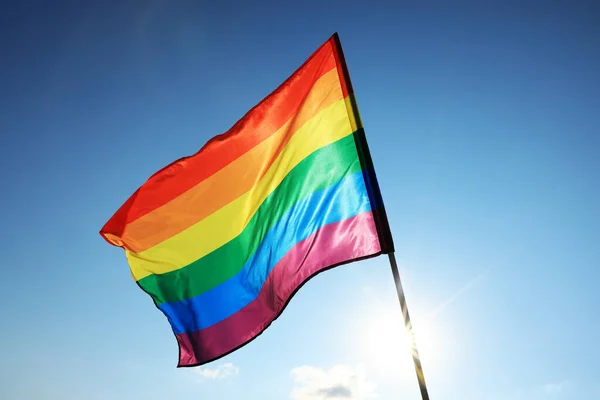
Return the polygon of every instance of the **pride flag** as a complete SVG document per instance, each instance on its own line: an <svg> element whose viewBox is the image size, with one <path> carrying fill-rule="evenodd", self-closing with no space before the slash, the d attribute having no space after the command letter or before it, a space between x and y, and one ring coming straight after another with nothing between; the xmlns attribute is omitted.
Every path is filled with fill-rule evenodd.
<svg viewBox="0 0 600 400"><path fill-rule="evenodd" d="M121 206L99 232L108 242L124 249L133 277L167 318L179 344L179 367L200 365L217 359L244 345L264 331L280 314L295 292L314 275L333 266L394 251L387 220L338 37L335 33L297 70L273 92L251 110L227 132L211 139L195 154L176 161L155 173Z"/></svg>

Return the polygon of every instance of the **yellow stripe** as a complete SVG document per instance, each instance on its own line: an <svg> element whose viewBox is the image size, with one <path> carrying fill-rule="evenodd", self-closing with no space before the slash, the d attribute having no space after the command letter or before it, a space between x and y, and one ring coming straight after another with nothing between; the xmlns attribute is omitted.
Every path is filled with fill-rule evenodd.
<svg viewBox="0 0 600 400"><path fill-rule="evenodd" d="M353 132L357 131L360 128L362 128L362 123L360 115L357 106L356 109L356 113L354 110L353 103L356 104L356 100L354 94L350 94L345 98L345 102L349 119L350 119L350 124Z"/></svg>
<svg viewBox="0 0 600 400"><path fill-rule="evenodd" d="M184 267L220 247L241 233L264 200L282 181L289 172L305 158L315 151L336 141L352 133L351 127L346 108L345 100L340 100L320 112L297 131L261 180L249 191L209 216L176 235L147 250L137 253L126 251L132 274L137 281L151 274L163 274Z"/></svg>

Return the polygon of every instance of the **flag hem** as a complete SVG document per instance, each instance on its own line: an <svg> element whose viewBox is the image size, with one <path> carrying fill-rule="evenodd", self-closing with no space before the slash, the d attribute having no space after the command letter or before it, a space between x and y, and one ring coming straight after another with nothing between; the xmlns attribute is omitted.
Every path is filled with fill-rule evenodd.
<svg viewBox="0 0 600 400"><path fill-rule="evenodd" d="M283 313L293 298L301 288L315 277L334 268L345 265L377 257L385 253L381 250L378 252L368 255L346 260L323 268L310 275L298 285L290 295L279 312L257 332L258 333L240 345L222 354L202 362L191 364L181 364L181 360L177 363L177 368L189 368L196 367L211 363L220 359L234 352L251 343L265 332L273 322L277 320ZM179 360L181 359L181 349L177 341L178 346ZM172 334L176 337L174 330Z"/></svg>

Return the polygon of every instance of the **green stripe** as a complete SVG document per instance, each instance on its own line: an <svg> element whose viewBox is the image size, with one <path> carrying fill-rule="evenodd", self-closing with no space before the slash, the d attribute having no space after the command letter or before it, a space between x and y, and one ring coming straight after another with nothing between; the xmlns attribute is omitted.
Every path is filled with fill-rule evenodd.
<svg viewBox="0 0 600 400"><path fill-rule="evenodd" d="M244 230L236 237L221 247L183 268L160 275L150 275L138 281L142 289L152 296L157 305L192 298L203 293L236 275L256 250L271 227L298 201L316 191L330 186L338 182L346 176L361 170L353 135L349 135L314 152L292 169L282 182L263 202Z"/></svg>

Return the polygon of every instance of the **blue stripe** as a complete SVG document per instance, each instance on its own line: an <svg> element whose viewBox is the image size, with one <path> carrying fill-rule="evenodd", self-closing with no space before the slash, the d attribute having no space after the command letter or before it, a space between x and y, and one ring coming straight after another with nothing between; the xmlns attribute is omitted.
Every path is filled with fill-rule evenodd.
<svg viewBox="0 0 600 400"><path fill-rule="evenodd" d="M220 285L194 298L171 303L163 303L159 307L168 318L175 334L197 331L208 327L238 312L257 297L269 274L278 261L299 242L313 234L325 225L341 221L371 210L369 195L366 189L362 170L346 177L337 183L325 189L317 191L295 204L268 232L257 250L238 274Z"/></svg>

